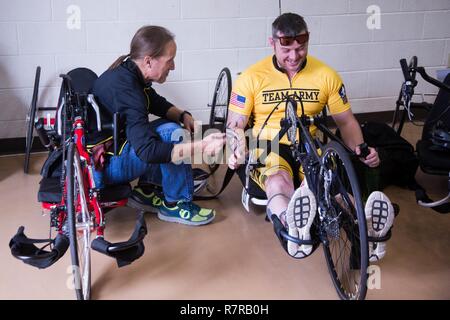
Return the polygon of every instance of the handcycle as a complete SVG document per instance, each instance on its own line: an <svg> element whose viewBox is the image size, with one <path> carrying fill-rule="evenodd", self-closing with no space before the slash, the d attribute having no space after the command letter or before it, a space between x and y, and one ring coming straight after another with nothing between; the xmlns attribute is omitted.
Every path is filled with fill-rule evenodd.
<svg viewBox="0 0 450 320"><path fill-rule="evenodd" d="M322 242L329 272L340 299L364 299L367 291L368 241L386 241L391 235L390 230L385 237L377 239L368 237L365 216L357 177L350 157L357 158L356 154L338 137L331 132L325 124L326 118L326 113L313 117L309 117L304 114L302 100L294 95L286 98L285 117L281 122L281 129L278 136L278 142L286 133L291 145L291 150L295 159L301 164L308 185L316 197L318 205L318 212L311 228L311 240L302 240L291 237L280 223L274 223L275 231L286 251L287 241L293 241L300 245L312 245L315 251ZM258 205L266 205L265 193L249 179L250 172L262 164L250 151L246 166L236 170L244 186L242 194L242 203L249 212L249 200ZM211 111L210 126L225 132L228 112L228 103L223 103L216 107L214 103L220 100L213 98L213 107ZM219 75L215 90L215 95L225 92L230 89L231 78L225 67ZM309 129L311 125L315 125L323 135L322 139L311 136ZM364 144L361 149L361 156L365 157L368 153L368 146ZM302 115L297 117L297 100L302 107ZM270 143L263 154L268 155L271 150ZM216 170L218 165L214 165L211 169ZM297 132L301 138L297 140ZM225 178L229 177L229 169Z"/></svg>
<svg viewBox="0 0 450 320"><path fill-rule="evenodd" d="M41 128L38 132L39 138L44 146L48 146L51 152L42 171L43 178L40 183L38 199L42 204L42 209L50 214L50 235L53 229L58 234L52 239L29 239L24 233L24 226L20 227L17 233L9 243L12 255L30 265L40 268L47 268L59 260L70 247L74 285L77 299L86 300L91 298L91 267L90 250L93 249L116 259L119 267L126 266L143 255L145 249L143 240L148 232L142 211L138 216L134 231L129 240L112 244L104 239L105 221L105 213L114 208L126 205L131 189L129 183L97 189L93 177L93 166L86 142L86 136L89 132L88 122L92 121L98 131L107 130L112 133L115 155L118 151L118 137L120 129L120 114L114 114L112 123L102 123L99 108L90 90L97 75L87 68L77 68L62 76L63 79L57 113L55 129L46 131ZM39 249L34 243L46 243ZM60 172L56 176L48 171ZM95 232L95 239L90 239ZM50 251L44 249L49 246ZM60 171L54 169L60 167Z"/></svg>
<svg viewBox="0 0 450 320"><path fill-rule="evenodd" d="M420 94L416 93L415 89L418 83L416 76L418 72L424 80L431 84L448 93L450 89L449 81L440 82L439 80L435 79L428 75L424 67L418 66L418 60L417 56L412 56L408 64L406 59L401 59L400 64L404 80L402 83L397 100L391 125L396 131L400 135L407 119L412 122L414 122L414 110L423 110L427 113L429 113L435 104L429 103L425 101L425 96L438 96L435 94L428 94L424 93ZM412 98L416 95L422 95L422 102L414 102ZM444 101L440 101L437 103L444 103Z"/></svg>
<svg viewBox="0 0 450 320"><path fill-rule="evenodd" d="M290 142L290 147L294 160L300 165L307 184L315 196L317 204L317 213L311 228L311 240L300 239L291 237L278 219L273 220L274 230L283 247L287 252L287 241L292 241L300 245L312 246L314 252L322 244L329 272L340 299L364 299L367 291L367 272L369 263L368 254L368 241L386 241L391 235L390 230L385 237L377 239L368 237L365 216L359 184L352 162L352 157L357 158L355 152L348 148L342 140L331 132L327 127L322 116L307 116L304 112L303 102L300 97L294 95L286 97L285 116L281 121L281 129L277 136L279 142L285 134ZM255 156L254 149L249 151L249 155L245 167L245 174L240 176L246 192L252 197L255 191L255 187L248 175L253 170L261 166L260 157ZM309 128L314 125L329 139L322 140L311 134ZM368 146L364 144L361 148L360 156L365 157L368 153ZM271 152L271 144L264 147L263 157ZM297 115L297 100L301 106L301 116Z"/></svg>
<svg viewBox="0 0 450 320"><path fill-rule="evenodd" d="M43 211L50 214L50 234L55 230L57 235L49 239L30 239L24 233L23 225L9 243L13 256L32 266L39 268L48 268L59 260L70 246L73 278L77 299L84 300L91 298L91 275L90 248L117 259L118 267L125 266L141 256L144 251L143 239L148 232L142 212L139 214L133 234L127 242L111 243L104 239L105 221L105 214L112 209L126 205L131 191L130 184L107 186L101 189L96 188L92 174L93 166L90 160L91 156L85 143L86 135L90 133L91 123L98 131L107 130L112 133L114 156L119 152L120 115L116 113L110 123L103 123L99 109L93 95L89 93L97 75L89 69L77 68L64 75L57 107L48 110L56 110L56 115L51 120L42 118L36 114L43 109L37 107L40 72L41 68L37 67L32 100L27 121L27 137L26 158L23 169L27 174L34 129L42 145L51 151L41 171L43 178L40 183L38 194L38 200L41 204ZM217 116L211 121L217 121L225 130L226 117L222 113L223 106L227 106L231 89L231 77L228 68L224 68L218 78L211 108ZM202 189L211 174L196 167L193 171L195 198ZM35 244L44 243L39 249ZM94 231L97 237L91 241ZM48 246L51 251L45 250ZM208 199L213 197L202 197Z"/></svg>
<svg viewBox="0 0 450 320"><path fill-rule="evenodd" d="M447 75L443 82L433 78L427 74L425 68L418 65L418 60L416 56L412 56L408 65L406 59L401 59L400 64L404 78L396 104L394 115L391 126L401 135L404 124L407 119L414 123L414 115L413 110L425 109L426 113L426 118L423 126L422 135L416 144L416 149L420 167L425 174L448 176L449 193L442 199L435 201L431 200L427 195L425 189L416 184L416 199L419 205L430 208L441 213L446 213L450 212L450 159L449 155L450 151L450 74ZM418 103L412 101L415 94L415 89L418 83L416 79L417 72L427 82L439 88L435 101L431 104L422 102Z"/></svg>

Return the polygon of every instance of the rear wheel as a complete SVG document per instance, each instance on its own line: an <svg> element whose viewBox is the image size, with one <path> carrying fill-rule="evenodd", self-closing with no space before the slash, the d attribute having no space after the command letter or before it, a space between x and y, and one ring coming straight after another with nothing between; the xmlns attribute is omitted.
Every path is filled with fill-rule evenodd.
<svg viewBox="0 0 450 320"><path fill-rule="evenodd" d="M33 139L34 137L33 132L35 121L38 95L40 76L41 69L39 65L36 69L34 87L32 99L26 118L26 130L27 128L26 137L26 148L25 152L24 171L27 174L29 170L29 163L30 155L33 143Z"/></svg>
<svg viewBox="0 0 450 320"><path fill-rule="evenodd" d="M349 156L342 146L335 142L331 142L324 148L322 156L323 171L319 176L319 201L326 206L326 211L321 218L321 229L324 251L329 271L334 285L341 299L361 300L365 298L367 287L368 250L366 221L362 203L360 190L356 175Z"/></svg>
<svg viewBox="0 0 450 320"><path fill-rule="evenodd" d="M90 218L84 184L82 169L79 155L73 143L71 143L68 149L67 164L67 176L66 180L67 186L67 212L68 226L72 264L72 270L74 281L74 287L76 294L78 300L90 300L91 279L90 236L91 229Z"/></svg>
<svg viewBox="0 0 450 320"><path fill-rule="evenodd" d="M221 132L224 133L226 129L227 118L228 114L228 106L230 99L232 84L231 74L229 69L226 67L220 71L216 84L215 88L212 102L211 106L211 110L209 124L209 128L213 128L217 129ZM222 159L222 154L213 163L209 164L210 169L212 173L216 171Z"/></svg>

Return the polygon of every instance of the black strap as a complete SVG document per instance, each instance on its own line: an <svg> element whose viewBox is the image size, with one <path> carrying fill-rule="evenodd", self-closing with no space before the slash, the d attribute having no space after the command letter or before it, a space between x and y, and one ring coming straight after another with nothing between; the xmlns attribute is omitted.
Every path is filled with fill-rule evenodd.
<svg viewBox="0 0 450 320"><path fill-rule="evenodd" d="M279 219L275 214L272 214L269 218L272 222L274 231L276 235L279 240L281 245L286 252L288 252L287 247L287 240L284 236L283 238L283 230L285 235L285 228L281 221Z"/></svg>
<svg viewBox="0 0 450 320"><path fill-rule="evenodd" d="M236 170L230 169L232 168L227 167L227 171L224 178L222 185L222 186L219 191L215 194L210 196L202 196L194 195L194 200L209 200L217 198L223 191L227 186L231 180Z"/></svg>
<svg viewBox="0 0 450 320"><path fill-rule="evenodd" d="M21 226L14 237L10 240L9 245L12 255L25 263L40 269L46 268L52 265L62 257L69 247L69 241L68 237L62 234L58 234L54 239L29 239L24 233L24 227ZM47 243L43 248L39 248L33 244L36 243ZM54 245L51 251L42 250L50 244L54 244Z"/></svg>
<svg viewBox="0 0 450 320"><path fill-rule="evenodd" d="M368 241L373 242L385 242L389 240L391 238L392 234L392 226L391 228L385 236L381 237L372 237L368 236L367 239Z"/></svg>
<svg viewBox="0 0 450 320"><path fill-rule="evenodd" d="M234 174L238 169L234 170L228 167L223 181L222 186L218 192L214 195L208 196L202 196L194 195L194 200L207 200L216 199L223 191L227 186L231 180ZM264 163L266 158L271 152L271 142L269 141L268 140L264 147L259 146L256 148L260 148L263 149L263 153L257 158L262 160L258 162L257 166L262 166L261 162L262 163ZM247 157L246 162L246 163L241 165L247 165L248 158ZM210 176L215 172L212 172L208 175Z"/></svg>

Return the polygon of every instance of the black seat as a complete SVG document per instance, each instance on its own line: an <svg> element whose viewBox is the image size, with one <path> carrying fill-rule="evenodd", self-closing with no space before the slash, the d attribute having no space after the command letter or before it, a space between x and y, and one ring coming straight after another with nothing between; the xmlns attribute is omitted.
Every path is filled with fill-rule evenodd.
<svg viewBox="0 0 450 320"><path fill-rule="evenodd" d="M60 179L62 168L62 151L60 147L58 150L53 150L50 154L41 172L43 178L40 183L38 194L38 202L60 203L62 198L62 192ZM82 67L73 69L67 73L69 79L71 89L74 93L86 95L91 93L93 85L98 77L96 73L87 68ZM99 191L99 196L100 202L112 202L128 198L131 192L131 187L129 183L107 186ZM95 131L97 121L96 115L91 107L87 107L87 136L90 132ZM64 82L61 87L58 105L62 109L61 102L64 97L66 88ZM105 119L100 119L103 120L102 127L106 128L112 126L110 123L104 123ZM69 124L66 128L67 135L71 129ZM58 123L58 116L56 120Z"/></svg>
<svg viewBox="0 0 450 320"><path fill-rule="evenodd" d="M71 70L66 74L70 76L71 80L72 89L76 92L81 93L90 93L95 81L98 77L96 73L89 69L81 67L82 68L78 68Z"/></svg>
<svg viewBox="0 0 450 320"><path fill-rule="evenodd" d="M264 190L262 190L258 184L251 179L249 179L249 183L248 194L255 198L263 200L267 200L267 196ZM237 170L236 172L243 186L247 185L246 184L246 181L245 166L240 166Z"/></svg>
<svg viewBox="0 0 450 320"><path fill-rule="evenodd" d="M447 176L449 188L447 196L437 201L430 200L424 188L418 185L416 191L416 199L419 204L425 207L431 208L440 213L450 213L450 150L440 147L433 143L432 138L432 133L438 123L443 123L445 127L450 128L450 92L441 87L434 103L426 118L421 139L417 142L416 147L418 155L420 168L427 174L436 175ZM448 86L450 85L450 74L447 75L443 82Z"/></svg>
<svg viewBox="0 0 450 320"><path fill-rule="evenodd" d="M67 85L70 84L70 88L73 93L75 93L86 96L91 93L94 83L98 77L96 73L91 70L87 68L82 67L80 68L76 68L70 71L65 75L61 75L64 79L61 85L60 92L58 100L58 106L56 114L55 124L55 128L58 128L60 120L62 122L61 116L61 112L63 107L62 103L65 96L67 88L68 89ZM95 115L88 107L87 117L88 123L95 124ZM66 123L66 135L69 135L71 130L70 123ZM62 134L62 130L60 130L58 134Z"/></svg>
<svg viewBox="0 0 450 320"><path fill-rule="evenodd" d="M433 144L431 140L431 134L434 127L438 121L441 121L450 127L450 92L443 89L440 89L431 109L426 118L421 139L417 142L416 147L418 154L420 167L425 173L437 175L448 175L450 168L450 154L449 152L433 150ZM444 84L450 85L450 72L444 80Z"/></svg>
<svg viewBox="0 0 450 320"><path fill-rule="evenodd" d="M445 151L440 151L432 150L434 144L429 140L419 140L416 145L416 149L419 155L420 165L421 169L426 173L436 175L447 175L450 170L450 153Z"/></svg>

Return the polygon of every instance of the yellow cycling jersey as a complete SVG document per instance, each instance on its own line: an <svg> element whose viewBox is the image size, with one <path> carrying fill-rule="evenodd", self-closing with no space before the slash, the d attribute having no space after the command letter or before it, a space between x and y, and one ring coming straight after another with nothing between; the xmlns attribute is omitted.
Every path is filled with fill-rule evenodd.
<svg viewBox="0 0 450 320"><path fill-rule="evenodd" d="M267 117L278 104L277 110L273 112L260 136L260 139L273 140L280 130L280 120L285 117L285 100L287 95L294 95L297 101L302 100L306 114L311 116L319 114L326 104L331 114L337 114L350 109L344 85L336 71L319 60L308 55L302 69L290 80L287 74L278 66L275 56L269 56L251 66L239 76L233 88L230 101L229 110L247 116L253 116L253 136L257 136ZM301 116L301 106L299 102L296 109ZM286 144L288 143L286 135L280 142ZM311 132L315 133L315 128L311 127Z"/></svg>

